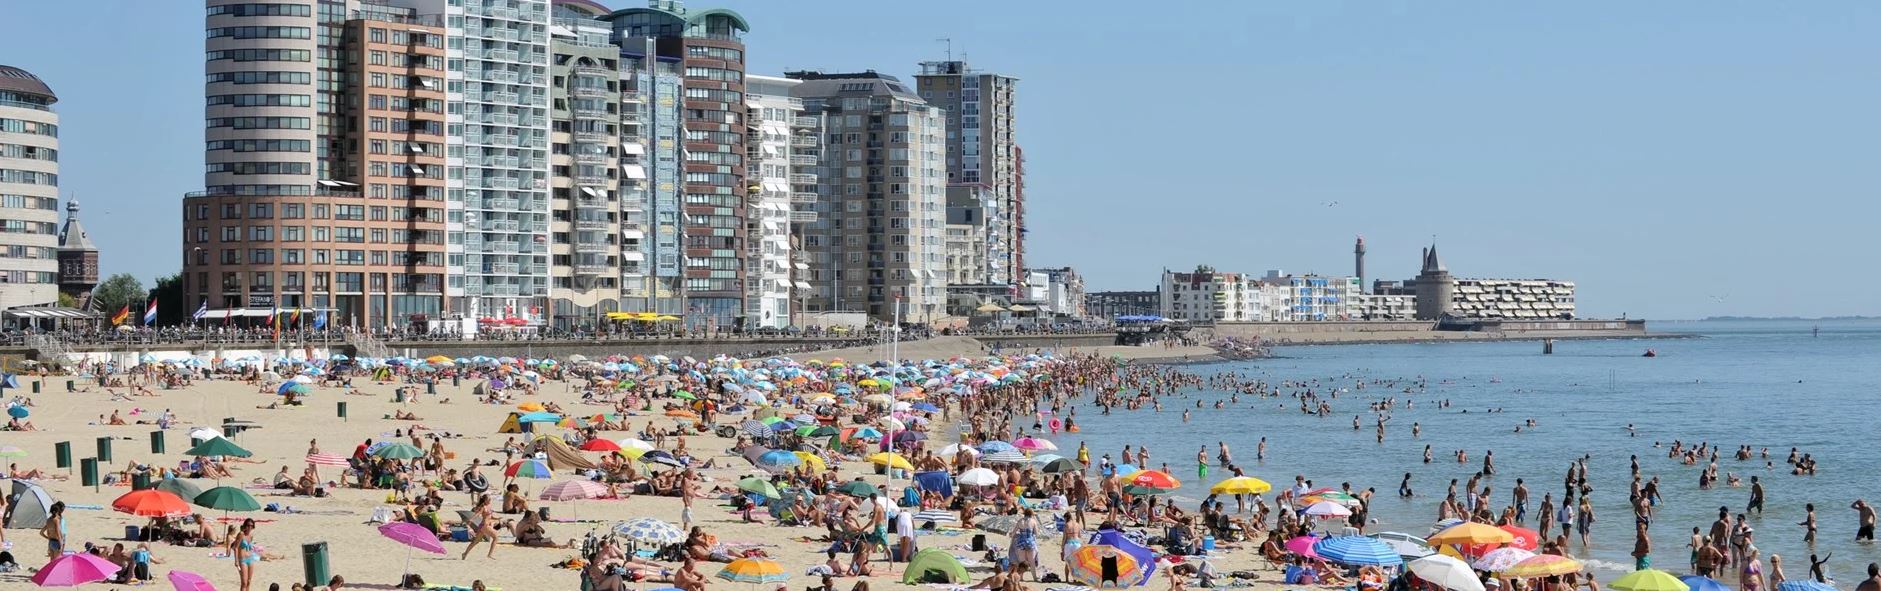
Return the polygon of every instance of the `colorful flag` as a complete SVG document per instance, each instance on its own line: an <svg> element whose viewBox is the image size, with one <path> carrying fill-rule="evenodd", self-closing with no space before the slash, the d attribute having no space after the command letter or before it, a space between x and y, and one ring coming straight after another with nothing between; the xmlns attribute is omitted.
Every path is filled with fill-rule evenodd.
<svg viewBox="0 0 1881 591"><path fill-rule="evenodd" d="M144 325L148 326L153 324L157 317L158 305L157 300L153 299L148 302L147 309L143 316L143 321Z"/></svg>
<svg viewBox="0 0 1881 591"><path fill-rule="evenodd" d="M114 326L121 325L130 318L130 310L127 303L121 310L112 316L111 321Z"/></svg>
<svg viewBox="0 0 1881 591"><path fill-rule="evenodd" d="M296 307L293 312L290 321L290 325L298 326L300 322L302 311L300 307Z"/></svg>
<svg viewBox="0 0 1881 591"><path fill-rule="evenodd" d="M313 329L320 330L325 328L327 323L327 311L321 310L316 312L313 322Z"/></svg>
<svg viewBox="0 0 1881 591"><path fill-rule="evenodd" d="M265 325L272 326L276 326L279 313L278 305L271 308L271 311Z"/></svg>
<svg viewBox="0 0 1881 591"><path fill-rule="evenodd" d="M192 316L192 320L197 321L201 320L207 313L207 301L205 300L199 307L199 308Z"/></svg>

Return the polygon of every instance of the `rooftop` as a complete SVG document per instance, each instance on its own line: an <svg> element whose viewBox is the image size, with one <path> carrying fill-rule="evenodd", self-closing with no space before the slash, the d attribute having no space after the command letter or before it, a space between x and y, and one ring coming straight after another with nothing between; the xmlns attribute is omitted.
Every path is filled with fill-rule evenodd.
<svg viewBox="0 0 1881 591"><path fill-rule="evenodd" d="M9 91L44 96L49 102L54 102L58 99L51 89L37 76L23 69L5 65L0 65L0 91Z"/></svg>

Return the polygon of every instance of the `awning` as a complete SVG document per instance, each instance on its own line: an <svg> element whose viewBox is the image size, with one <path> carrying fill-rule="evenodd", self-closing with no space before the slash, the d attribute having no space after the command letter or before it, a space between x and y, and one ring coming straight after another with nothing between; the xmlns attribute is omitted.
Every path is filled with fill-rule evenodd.
<svg viewBox="0 0 1881 591"><path fill-rule="evenodd" d="M645 154L645 149L644 145L637 143L623 143L620 147L621 153L626 154L641 155Z"/></svg>
<svg viewBox="0 0 1881 591"><path fill-rule="evenodd" d="M22 307L4 311L4 315L20 318L29 318L40 319L44 318L63 319L89 319L102 318L102 314L68 307Z"/></svg>
<svg viewBox="0 0 1881 591"><path fill-rule="evenodd" d="M760 144L760 150L767 155L777 155L778 151L776 145L772 144Z"/></svg>
<svg viewBox="0 0 1881 591"><path fill-rule="evenodd" d="M793 263L793 266L798 269L804 270L808 270L808 265L804 263L799 262L797 263Z"/></svg>
<svg viewBox="0 0 1881 591"><path fill-rule="evenodd" d="M766 228L771 230L775 230L779 229L779 224L774 220L763 220L762 225Z"/></svg>
<svg viewBox="0 0 1881 591"><path fill-rule="evenodd" d="M603 197L603 195L595 189L591 187L581 187L582 192L587 195L594 197Z"/></svg>
<svg viewBox="0 0 1881 591"><path fill-rule="evenodd" d="M421 175L425 174L423 169L421 167L414 165L409 167L412 174L415 175Z"/></svg>
<svg viewBox="0 0 1881 591"><path fill-rule="evenodd" d="M811 289L811 287L808 283L801 281L795 281L794 284L797 288L802 289Z"/></svg>
<svg viewBox="0 0 1881 591"><path fill-rule="evenodd" d="M643 180L648 178L644 168L639 165L625 164L620 167L624 178L632 179Z"/></svg>
<svg viewBox="0 0 1881 591"><path fill-rule="evenodd" d="M340 182L329 180L318 180L317 184L328 187L338 187L342 186Z"/></svg>

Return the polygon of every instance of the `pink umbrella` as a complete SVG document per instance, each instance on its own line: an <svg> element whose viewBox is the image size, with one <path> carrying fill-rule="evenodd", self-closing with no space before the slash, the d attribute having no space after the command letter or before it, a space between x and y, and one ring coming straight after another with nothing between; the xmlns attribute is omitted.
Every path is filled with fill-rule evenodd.
<svg viewBox="0 0 1881 591"><path fill-rule="evenodd" d="M65 555L53 560L39 570L31 579L34 584L43 587L73 587L85 584L109 579L120 569L117 565L104 558L84 553Z"/></svg>
<svg viewBox="0 0 1881 591"><path fill-rule="evenodd" d="M329 466L346 467L351 466L347 457L329 454L308 454L305 459L308 464L323 466Z"/></svg>
<svg viewBox="0 0 1881 591"><path fill-rule="evenodd" d="M552 501L570 501L605 497L608 493L607 487L596 482L585 480L569 480L555 483L546 488L540 495L540 499ZM575 509L575 516L578 520L578 504Z"/></svg>
<svg viewBox="0 0 1881 591"><path fill-rule="evenodd" d="M192 572L172 570L167 577L176 591L216 591L213 585L201 576Z"/></svg>
<svg viewBox="0 0 1881 591"><path fill-rule="evenodd" d="M1302 556L1312 558L1317 558L1318 556L1313 547L1320 538L1309 536L1300 536L1288 540L1284 543L1284 547L1291 553Z"/></svg>
<svg viewBox="0 0 1881 591"><path fill-rule="evenodd" d="M1027 436L1019 438L1013 442L1014 447L1024 450L1031 451L1053 451L1058 449L1056 445L1046 440Z"/></svg>
<svg viewBox="0 0 1881 591"><path fill-rule="evenodd" d="M404 576L400 577L402 582L409 579L410 548L415 548L435 554L445 554L445 550L436 535L421 525L407 522L392 522L379 526L378 531L384 536L408 546L407 557Z"/></svg>

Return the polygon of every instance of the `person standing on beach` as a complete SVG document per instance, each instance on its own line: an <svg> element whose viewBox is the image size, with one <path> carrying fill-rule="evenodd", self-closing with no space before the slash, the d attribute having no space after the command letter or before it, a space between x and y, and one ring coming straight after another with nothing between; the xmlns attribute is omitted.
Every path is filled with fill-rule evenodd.
<svg viewBox="0 0 1881 591"><path fill-rule="evenodd" d="M1749 497L1745 513L1755 511L1760 517L1763 513L1763 509L1765 496L1764 488L1758 476L1752 475Z"/></svg>
<svg viewBox="0 0 1881 591"><path fill-rule="evenodd" d="M230 555L235 562L238 571L240 591L250 591L255 569L254 564L259 561L261 557L253 541L253 531L255 523L253 519L244 519L235 536L229 541Z"/></svg>
<svg viewBox="0 0 1881 591"><path fill-rule="evenodd" d="M67 525L64 513L67 505L62 501L57 501L52 504L48 511L48 515L44 525L39 532L47 540L48 548L48 560L55 560L62 556L66 541Z"/></svg>
<svg viewBox="0 0 1881 591"><path fill-rule="evenodd" d="M1803 541L1808 545L1813 547L1816 539L1817 525L1814 504L1809 502L1806 506L1806 515L1804 521L1797 525L1807 528Z"/></svg>
<svg viewBox="0 0 1881 591"><path fill-rule="evenodd" d="M1512 490L1516 512L1515 517L1515 523L1525 523L1528 506L1529 490L1525 485L1523 479L1518 478L1515 485Z"/></svg>
<svg viewBox="0 0 1881 591"><path fill-rule="evenodd" d="M1651 540L1645 523L1636 524L1636 540L1632 555L1635 559L1635 570L1645 570L1651 567L1650 555L1651 551Z"/></svg>

